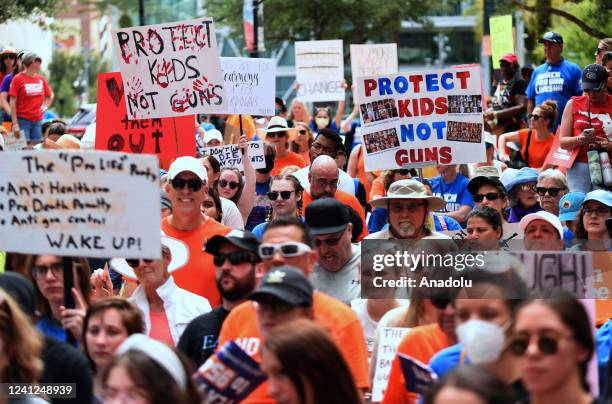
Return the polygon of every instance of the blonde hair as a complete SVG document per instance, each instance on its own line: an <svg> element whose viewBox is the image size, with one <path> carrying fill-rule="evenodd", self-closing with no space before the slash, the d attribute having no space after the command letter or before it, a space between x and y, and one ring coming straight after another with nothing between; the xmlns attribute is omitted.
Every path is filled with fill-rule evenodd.
<svg viewBox="0 0 612 404"><path fill-rule="evenodd" d="M311 117L309 113L305 103L295 98L291 103L289 110L288 116L288 120L298 121L309 122L311 121ZM301 104L303 111L303 116L298 118L293 115L293 106L296 104ZM298 119L300 118L306 118L304 119Z"/></svg>

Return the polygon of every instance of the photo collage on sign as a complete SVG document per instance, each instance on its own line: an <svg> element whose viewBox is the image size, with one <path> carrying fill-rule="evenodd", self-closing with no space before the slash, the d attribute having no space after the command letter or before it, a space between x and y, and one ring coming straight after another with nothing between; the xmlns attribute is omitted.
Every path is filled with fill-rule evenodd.
<svg viewBox="0 0 612 404"><path fill-rule="evenodd" d="M384 130L364 135L363 138L367 153L371 154L385 151L399 147L400 144L396 129L392 128L390 129Z"/></svg>

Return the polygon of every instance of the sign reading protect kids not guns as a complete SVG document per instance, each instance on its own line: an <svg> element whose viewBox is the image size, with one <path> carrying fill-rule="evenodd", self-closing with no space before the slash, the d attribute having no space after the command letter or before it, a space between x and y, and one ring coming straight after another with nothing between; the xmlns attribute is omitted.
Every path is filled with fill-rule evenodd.
<svg viewBox="0 0 612 404"><path fill-rule="evenodd" d="M6 153L0 160L0 236L3 250L11 252L93 257L160 258L159 168L157 158L150 156L108 152L95 152L85 153L61 151Z"/></svg>
<svg viewBox="0 0 612 404"><path fill-rule="evenodd" d="M138 27L132 27L112 31L113 44L123 78L128 115L129 119L156 118L204 113L220 113L227 108L213 21L209 18L199 18L193 20Z"/></svg>
<svg viewBox="0 0 612 404"><path fill-rule="evenodd" d="M119 72L103 73L98 75L98 91L96 119L96 149L141 154L154 154L161 158L175 158L180 156L195 155L195 136L192 135L195 129L195 121L193 115L176 117L129 120L124 95L124 86Z"/></svg>
<svg viewBox="0 0 612 404"><path fill-rule="evenodd" d="M459 164L486 161L483 128L480 67L471 65L431 71L364 77L357 79L357 88L362 125L363 141L365 148L365 167L366 171L415 167L437 164Z"/></svg>

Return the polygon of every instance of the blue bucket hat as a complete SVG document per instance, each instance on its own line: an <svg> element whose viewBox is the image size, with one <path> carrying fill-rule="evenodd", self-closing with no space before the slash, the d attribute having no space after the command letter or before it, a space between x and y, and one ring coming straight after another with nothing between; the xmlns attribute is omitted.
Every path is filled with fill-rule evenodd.
<svg viewBox="0 0 612 404"><path fill-rule="evenodd" d="M575 220L582 203L585 198L585 194L581 192L569 192L562 197L559 202L559 219L562 221L568 221Z"/></svg>
<svg viewBox="0 0 612 404"><path fill-rule="evenodd" d="M528 167L523 167L515 173L513 177L505 186L509 195L511 193L513 188L517 185L532 182L537 182L539 175L538 171L536 169Z"/></svg>
<svg viewBox="0 0 612 404"><path fill-rule="evenodd" d="M590 192L586 194L585 198L581 205L581 206L588 201L594 200L599 202L609 207L612 207L612 192L603 189L599 189Z"/></svg>

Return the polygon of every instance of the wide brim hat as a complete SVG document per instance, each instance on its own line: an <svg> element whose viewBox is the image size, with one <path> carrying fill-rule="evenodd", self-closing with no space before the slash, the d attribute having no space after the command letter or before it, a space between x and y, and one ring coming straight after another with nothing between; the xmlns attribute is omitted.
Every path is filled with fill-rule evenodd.
<svg viewBox="0 0 612 404"><path fill-rule="evenodd" d="M161 240L161 244L169 248L171 253L171 260L168 266L168 272L171 273L181 268L189 262L189 250L186 244L180 240L168 236L162 235ZM124 276L125 276L131 279L138 279L132 267L128 265L126 259L122 258L113 258L110 262L112 269Z"/></svg>
<svg viewBox="0 0 612 404"><path fill-rule="evenodd" d="M9 54L14 54L16 57L18 53L16 49L12 47L8 46L7 46L0 52L0 56L3 56Z"/></svg>
<svg viewBox="0 0 612 404"><path fill-rule="evenodd" d="M270 119L270 121L265 129L258 129L265 133L269 133L287 131L292 131L297 129L295 128L289 128L287 121L283 118L279 116L275 116Z"/></svg>
<svg viewBox="0 0 612 404"><path fill-rule="evenodd" d="M386 195L375 199L369 202L374 206L381 208L386 208L389 200L398 199L420 199L425 200L428 204L428 210L433 211L444 209L445 203L443 199L428 194L424 185L418 181L413 179L407 179L405 180L400 180L392 183Z"/></svg>
<svg viewBox="0 0 612 404"><path fill-rule="evenodd" d="M504 182L502 178L502 183L504 183L506 190L509 195L515 186L531 182L537 182L539 176L539 172L536 169L528 167L523 167L515 173L514 177L507 183Z"/></svg>

